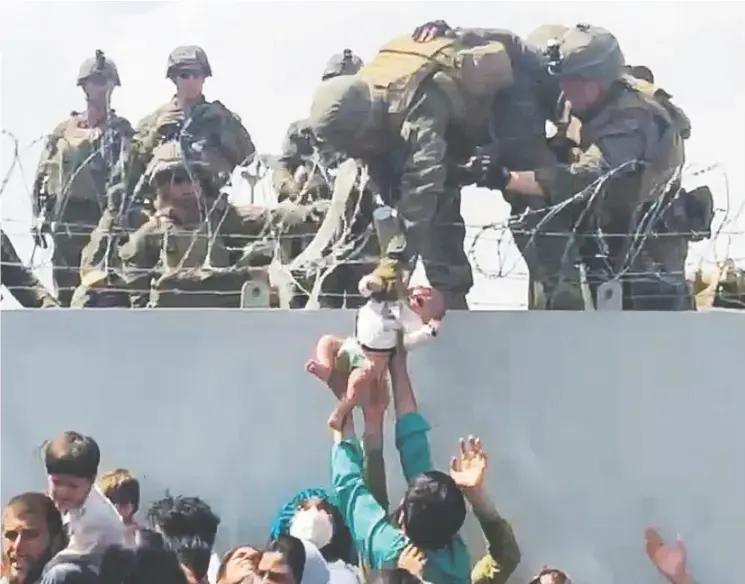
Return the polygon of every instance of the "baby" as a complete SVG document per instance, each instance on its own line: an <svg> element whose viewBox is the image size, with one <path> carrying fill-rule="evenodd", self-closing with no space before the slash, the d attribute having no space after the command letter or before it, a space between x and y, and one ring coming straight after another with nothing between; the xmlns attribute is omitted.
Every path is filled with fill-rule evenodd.
<svg viewBox="0 0 745 584"><path fill-rule="evenodd" d="M432 292L419 287L410 292L406 287L398 261L384 259L373 273L362 278L359 284L360 293L369 299L357 312L354 336L343 339L330 335L323 335L316 346L316 358L307 362L306 370L328 384L341 401L327 420L331 429L340 430L345 419L362 400L363 396L377 386L387 373L389 361L397 346L401 335L404 348L410 350L422 345L436 336L441 324L443 310L433 310L434 305Z"/></svg>

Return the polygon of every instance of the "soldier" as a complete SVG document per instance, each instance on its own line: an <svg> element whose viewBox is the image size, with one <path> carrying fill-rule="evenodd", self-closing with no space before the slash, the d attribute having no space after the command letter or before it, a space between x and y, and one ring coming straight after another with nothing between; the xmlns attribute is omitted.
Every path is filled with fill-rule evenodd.
<svg viewBox="0 0 745 584"><path fill-rule="evenodd" d="M568 30L560 41L561 59L558 70L563 93L571 105L571 112L581 120L580 159L572 164L559 164L530 171L512 171L502 166L492 166L486 176L476 184L502 190L512 190L556 204L573 199L577 193L605 181L593 204L582 203L583 214L590 215L587 227L605 234L605 257L596 249L588 250L588 278L594 296L602 280L630 273L623 284L623 307L627 309L685 310L691 307L683 267L688 241L676 234L666 234L659 219L669 200L677 194L680 173L684 160L683 140L690 132L689 120L658 94L644 89L624 75L625 58L616 39L607 29L581 24ZM641 239L629 237L628 233L648 234L651 229L657 232ZM597 238L589 241L597 246Z"/></svg>
<svg viewBox="0 0 745 584"><path fill-rule="evenodd" d="M305 119L291 123L283 143L282 152L272 173L274 187L280 201L319 200L330 199L332 194L331 187L323 173L324 169L315 169L313 160L314 148L310 129ZM347 263L336 267L333 272L325 278L319 299L319 306L326 308L357 308L365 302L358 293L358 281L363 274L369 272L369 266L355 263ZM321 77L322 81L340 76L356 74L363 65L363 61L348 48L341 53L335 54L328 60ZM304 239L295 238L287 243L289 258L295 257L301 253L307 243ZM303 307L307 301L307 295L302 293L295 296L290 303L292 307ZM340 161L336 160L323 160L325 168L332 168ZM303 278L302 283L307 290L312 289L312 283Z"/></svg>
<svg viewBox="0 0 745 584"><path fill-rule="evenodd" d="M241 287L245 281L255 278L266 280L265 272L252 268L256 261L254 254L244 254L244 236L260 239L279 227L302 228L309 223L316 224L322 217L325 207L319 204L303 207L293 205L280 207L271 211L252 205L232 208L229 214L227 207L218 207L204 194L214 188L211 182L214 176L208 163L198 160L189 162L178 141L171 141L156 147L145 175L148 186L154 193L154 214L118 248L119 270L118 285L128 291L132 306L237 307ZM258 254L265 266L272 259ZM100 230L105 231L109 227L102 225Z"/></svg>
<svg viewBox="0 0 745 584"><path fill-rule="evenodd" d="M141 196L142 187L147 187L147 181L142 180L156 147L171 140L179 140L189 149L200 153L200 157L208 163L211 171L215 175L218 189L228 181L236 166L247 164L255 154L255 147L249 134L242 124L239 117L218 101L207 101L203 93L205 78L212 76L212 70L205 51L197 46L181 46L173 50L168 58L166 76L176 86L176 93L170 101L157 109L138 123L133 143L133 153L127 173L127 195Z"/></svg>
<svg viewBox="0 0 745 584"><path fill-rule="evenodd" d="M509 168L521 170L552 166L557 163L557 156L546 140L546 121L558 124L562 110L561 92L557 79L549 74L544 51L546 44L562 27L547 25L536 30L524 41L512 31L499 29L452 28L443 21L435 21L417 27L413 38L423 42L442 37L453 37L470 44L494 41L504 44L511 62L514 82L493 100L488 127L490 131L480 138L481 149ZM566 310L584 310L579 268L579 251L573 240L574 218L568 213L560 213L548 218L548 202L508 190L503 194L511 209L509 224L516 244L524 257L530 273L529 309L540 308ZM542 295L544 302L538 300Z"/></svg>
<svg viewBox="0 0 745 584"><path fill-rule="evenodd" d="M0 230L2 253L0 275L2 279L2 283L23 307L30 308L44 308L57 307L58 303L29 269L25 267L12 243L5 233Z"/></svg>
<svg viewBox="0 0 745 584"><path fill-rule="evenodd" d="M82 251L105 206L107 187L123 152L127 150L133 131L129 122L115 113L109 106L113 89L121 84L115 63L98 50L95 58L85 59L80 68L76 84L85 92L87 106L85 113L72 112L71 117L58 125L47 140L34 181L33 200L36 243L46 247L45 234L53 223L53 277L59 300L63 306L69 306L73 292L80 281L79 272Z"/></svg>
<svg viewBox="0 0 745 584"><path fill-rule="evenodd" d="M277 168L273 169L273 183L280 201L287 199L298 200L305 182L296 180L296 173L308 164L313 154L313 146L309 129L305 120L300 120L292 123L288 129L283 143L282 152L278 160ZM356 74L363 65L363 61L349 49L345 49L342 53L333 55L326 64L321 79L323 81L340 76ZM321 198L331 198L324 182L318 194Z"/></svg>
<svg viewBox="0 0 745 584"><path fill-rule="evenodd" d="M420 255L429 283L443 294L449 309L467 309L466 296L473 283L471 269L463 248L465 233L460 208L458 165L467 162L488 115L488 103L512 81L512 71L504 45L495 41L472 48L456 39L443 38L427 43L418 43L408 35L390 41L357 75L328 79L316 90L308 122L321 147L362 161L368 165L371 177L385 204L396 207L404 231L387 245L385 254L393 259L401 258L410 264ZM457 67L456 60L465 65Z"/></svg>

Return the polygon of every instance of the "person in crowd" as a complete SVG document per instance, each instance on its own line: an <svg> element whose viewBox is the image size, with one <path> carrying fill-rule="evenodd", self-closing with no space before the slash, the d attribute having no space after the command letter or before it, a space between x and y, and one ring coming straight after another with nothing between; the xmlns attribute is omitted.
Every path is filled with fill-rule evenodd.
<svg viewBox="0 0 745 584"><path fill-rule="evenodd" d="M212 510L208 504L198 497L167 496L153 503L146 514L146 522L148 527L161 534L168 549L174 551L180 562L190 584L208 584L207 576L220 519Z"/></svg>
<svg viewBox="0 0 745 584"><path fill-rule="evenodd" d="M62 516L52 500L47 495L37 492L28 492L12 497L4 508L2 518L2 563L0 570L2 584L94 584L96 580L94 570L84 560L74 561L55 557L66 545Z"/></svg>
<svg viewBox="0 0 745 584"><path fill-rule="evenodd" d="M274 541L283 535L289 535L311 543L317 547L328 564L333 584L351 583L360 583L360 575L356 566L357 556L351 535L336 504L334 493L327 490L314 488L302 491L281 508L273 523L270 536Z"/></svg>
<svg viewBox="0 0 745 584"><path fill-rule="evenodd" d="M126 536L125 526L115 507L103 494L95 483L100 461L100 448L93 438L74 431L66 431L44 444L44 460L47 474L49 495L60 511L67 531L68 540L67 547L59 554L69 557L86 557L95 564L99 561L104 550L110 545L124 543Z"/></svg>
<svg viewBox="0 0 745 584"><path fill-rule="evenodd" d="M217 584L239 584L245 582L252 582L258 579L258 567L263 553L260 548L249 545L244 545L233 548L224 554L217 570L215 580Z"/></svg>
<svg viewBox="0 0 745 584"><path fill-rule="evenodd" d="M544 566L538 574L531 580L529 584L572 584L571 580L566 573L559 569L546 566Z"/></svg>
<svg viewBox="0 0 745 584"><path fill-rule="evenodd" d="M334 445L332 451L332 483L336 491L342 513L364 562L373 570L396 565L403 551L413 544L426 554L427 562L424 574L426 579L436 584L456 584L470 582L470 558L464 542L458 533L465 519L466 507L464 495L450 475L434 470L426 434L429 429L427 422L419 413L406 366L406 353L400 345L392 359L390 368L396 415L396 441L404 474L409 486L401 502L392 514L396 526L390 524L386 513L370 492L363 479L361 450L355 435L353 418L349 415L341 432L334 431Z"/></svg>
<svg viewBox="0 0 745 584"><path fill-rule="evenodd" d="M268 548L263 554L259 562L258 575L262 583L285 584L329 584L330 576L328 566L318 548L311 543L288 535L284 535L271 542Z"/></svg>
<svg viewBox="0 0 745 584"><path fill-rule="evenodd" d="M134 517L139 509L140 497L140 483L128 470L120 468L102 473L97 482L99 489L115 507L125 526L127 533L127 541L132 544L136 532L139 527Z"/></svg>
<svg viewBox="0 0 745 584"><path fill-rule="evenodd" d="M140 530L134 540L134 544L130 546L115 545L108 548L103 556L99 576L100 584L187 584L187 580L178 559L173 551L167 549L161 535L148 530Z"/></svg>

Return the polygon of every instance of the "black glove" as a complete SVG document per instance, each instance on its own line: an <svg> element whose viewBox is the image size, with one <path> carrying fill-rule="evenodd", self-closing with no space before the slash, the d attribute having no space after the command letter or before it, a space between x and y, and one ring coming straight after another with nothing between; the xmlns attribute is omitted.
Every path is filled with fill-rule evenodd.
<svg viewBox="0 0 745 584"><path fill-rule="evenodd" d="M455 36L455 33L451 27L443 20L436 20L427 22L417 27L412 34L412 38L417 42L428 42L441 37L451 37Z"/></svg>
<svg viewBox="0 0 745 584"><path fill-rule="evenodd" d="M471 158L467 166L470 170L471 174L474 178L474 184L480 187L503 191L509 182L510 178L510 171L506 168L500 165L489 155L479 155Z"/></svg>

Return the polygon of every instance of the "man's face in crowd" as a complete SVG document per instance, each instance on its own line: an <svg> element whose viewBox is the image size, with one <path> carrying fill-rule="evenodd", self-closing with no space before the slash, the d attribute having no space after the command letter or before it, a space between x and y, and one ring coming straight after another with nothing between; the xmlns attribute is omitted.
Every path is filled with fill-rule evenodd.
<svg viewBox="0 0 745 584"><path fill-rule="evenodd" d="M80 508L87 498L93 483L91 479L82 478L69 475L54 474L48 476L48 493L57 506L62 512L69 511Z"/></svg>
<svg viewBox="0 0 745 584"><path fill-rule="evenodd" d="M59 542L51 541L46 522L44 517L30 512L6 508L3 515L3 562L4 570L10 584L29 584L37 579L47 561L56 553Z"/></svg>
<svg viewBox="0 0 745 584"><path fill-rule="evenodd" d="M296 584L294 577L290 568L286 563L281 553L277 552L265 552L260 559L257 571L262 584Z"/></svg>

